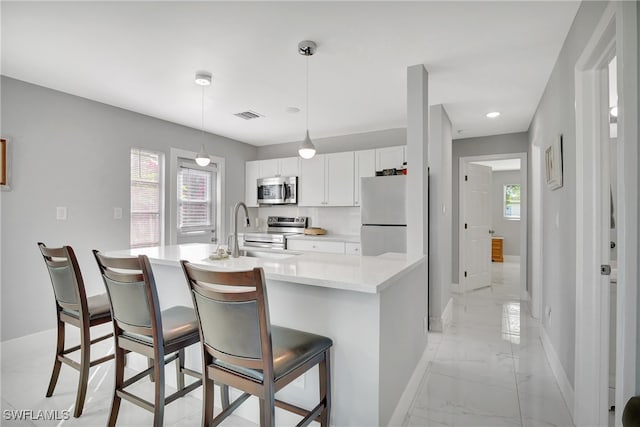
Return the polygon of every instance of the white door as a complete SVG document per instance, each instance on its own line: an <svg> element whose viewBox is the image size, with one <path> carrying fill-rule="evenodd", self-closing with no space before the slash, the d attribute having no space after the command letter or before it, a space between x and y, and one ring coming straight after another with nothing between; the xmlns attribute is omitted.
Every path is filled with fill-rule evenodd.
<svg viewBox="0 0 640 427"><path fill-rule="evenodd" d="M290 157L288 158L284 158L280 159L280 169L279 173L283 176L287 177L290 176L299 176L299 171L300 157Z"/></svg>
<svg viewBox="0 0 640 427"><path fill-rule="evenodd" d="M491 236L489 232L491 225L491 193L490 195L492 171L490 167L464 162L464 173L461 179L462 192L461 215L461 238L460 281L464 292L491 285Z"/></svg>
<svg viewBox="0 0 640 427"><path fill-rule="evenodd" d="M355 199L354 204L356 206L360 206L361 198L361 178L366 177L371 177L375 176L375 150L370 150L355 151L355 169L354 192Z"/></svg>

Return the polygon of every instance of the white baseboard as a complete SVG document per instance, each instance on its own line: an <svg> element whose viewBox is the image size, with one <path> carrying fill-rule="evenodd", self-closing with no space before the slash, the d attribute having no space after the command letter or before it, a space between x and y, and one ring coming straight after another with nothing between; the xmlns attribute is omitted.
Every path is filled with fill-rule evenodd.
<svg viewBox="0 0 640 427"><path fill-rule="evenodd" d="M450 327L452 320L453 300L454 299L450 298L449 299L441 317L442 327L443 332L447 332L445 331Z"/></svg>
<svg viewBox="0 0 640 427"><path fill-rule="evenodd" d="M517 262L519 263L521 258L519 257L521 256L508 255L504 255L503 257L504 261L509 262Z"/></svg>
<svg viewBox="0 0 640 427"><path fill-rule="evenodd" d="M558 356L548 336L544 327L540 327L540 337L548 360L564 399L572 418L575 423L574 410L574 401L575 401L573 388L570 383Z"/></svg>
<svg viewBox="0 0 640 427"><path fill-rule="evenodd" d="M452 293L461 294L462 292L462 291L461 287L459 283L452 283L451 286L451 291Z"/></svg>
<svg viewBox="0 0 640 427"><path fill-rule="evenodd" d="M422 379L427 369L429 362L429 356L428 347L426 347L404 391L401 396L399 401L388 423L388 427L399 427L403 424L405 417L409 410L414 397L418 390Z"/></svg>

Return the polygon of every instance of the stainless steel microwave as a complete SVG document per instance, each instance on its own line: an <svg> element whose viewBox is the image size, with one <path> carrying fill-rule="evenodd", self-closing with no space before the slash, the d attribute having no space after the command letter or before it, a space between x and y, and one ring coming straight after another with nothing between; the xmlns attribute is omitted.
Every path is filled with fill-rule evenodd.
<svg viewBox="0 0 640 427"><path fill-rule="evenodd" d="M293 176L294 177L276 177L257 179L258 204L264 205L297 204L297 177Z"/></svg>

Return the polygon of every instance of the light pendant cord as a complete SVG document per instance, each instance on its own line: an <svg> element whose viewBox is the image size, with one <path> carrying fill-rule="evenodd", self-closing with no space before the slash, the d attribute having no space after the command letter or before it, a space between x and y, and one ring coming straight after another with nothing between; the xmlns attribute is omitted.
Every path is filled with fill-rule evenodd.
<svg viewBox="0 0 640 427"><path fill-rule="evenodd" d="M306 56L306 109L305 107L306 115L306 129L308 132L309 126L309 119L308 121L309 115L309 56Z"/></svg>
<svg viewBox="0 0 640 427"><path fill-rule="evenodd" d="M203 139L204 137L204 86L201 86L201 132Z"/></svg>

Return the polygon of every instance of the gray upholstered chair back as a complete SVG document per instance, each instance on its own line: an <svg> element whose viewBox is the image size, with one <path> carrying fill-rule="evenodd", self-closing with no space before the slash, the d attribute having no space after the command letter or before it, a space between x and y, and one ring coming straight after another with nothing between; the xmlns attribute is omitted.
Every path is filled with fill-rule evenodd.
<svg viewBox="0 0 640 427"><path fill-rule="evenodd" d="M56 300L61 307L77 310L79 305L78 296L78 286L83 284L75 256L71 247L67 246L56 248L49 248L39 241L38 246L43 257L50 276Z"/></svg>
<svg viewBox="0 0 640 427"><path fill-rule="evenodd" d="M212 356L223 361L261 369L263 361L271 360L272 353L268 304L264 287L264 273L260 267L249 271L231 272L211 271L196 267L185 261L181 261L192 296L204 347Z"/></svg>
<svg viewBox="0 0 640 427"><path fill-rule="evenodd" d="M260 326L258 314L258 306L256 301L246 301L240 302L216 300L203 294L200 288L193 289L195 308L200 320L204 342L208 346L220 352L238 357L257 359L262 359L260 332Z"/></svg>
<svg viewBox="0 0 640 427"><path fill-rule="evenodd" d="M106 256L94 250L94 254L103 278L111 306L112 315L122 330L138 333L150 334L153 322L152 311L158 307L157 297L154 285L149 284L154 281L146 256L119 258Z"/></svg>

